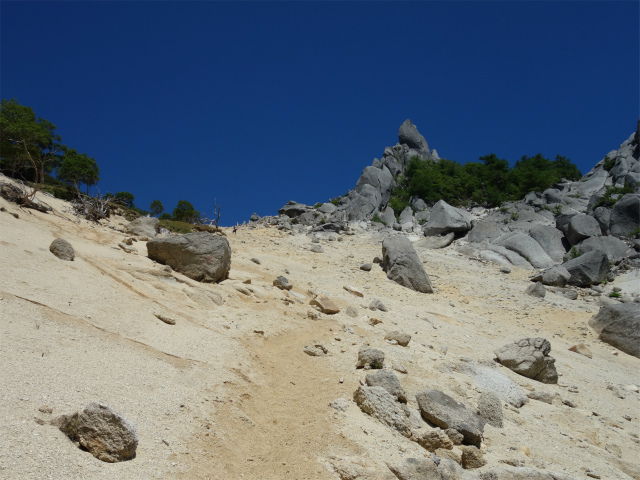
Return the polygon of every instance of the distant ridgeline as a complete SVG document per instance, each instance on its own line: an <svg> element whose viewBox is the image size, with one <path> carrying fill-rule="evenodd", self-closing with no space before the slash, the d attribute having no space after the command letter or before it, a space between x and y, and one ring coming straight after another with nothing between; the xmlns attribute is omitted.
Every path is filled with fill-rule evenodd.
<svg viewBox="0 0 640 480"><path fill-rule="evenodd" d="M432 150L411 120L407 119L399 128L399 141L395 146L385 148L382 159L374 159L373 164L365 168L354 189L344 196L310 206L291 201L277 212L292 224L316 226L320 229L339 231L349 222L373 222L385 226L417 231L428 220L431 206L441 200L452 206L491 208L522 199L535 208L554 209L570 206L581 212L596 206L611 206L621 194L637 192L640 181L640 168L638 162L638 130L625 142L619 151L612 151L583 178L575 163L560 155L551 161L540 154L530 157L524 156L511 168L508 161L491 154L480 158L480 162L461 163L439 157L436 149ZM265 217L264 221L275 224L282 221L282 217ZM260 217L254 214L251 219L255 221Z"/></svg>

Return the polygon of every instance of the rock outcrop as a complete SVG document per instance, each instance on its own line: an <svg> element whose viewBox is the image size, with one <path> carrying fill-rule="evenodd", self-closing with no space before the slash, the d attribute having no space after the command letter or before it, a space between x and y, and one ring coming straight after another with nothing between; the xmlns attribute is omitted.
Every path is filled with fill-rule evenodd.
<svg viewBox="0 0 640 480"><path fill-rule="evenodd" d="M383 258L382 267L389 279L403 286L422 293L433 293L433 289L429 278L415 250L408 239L402 236L396 236L384 240L382 244L382 254Z"/></svg>
<svg viewBox="0 0 640 480"><path fill-rule="evenodd" d="M555 365L555 359L549 356L551 345L545 338L525 338L513 343L506 345L495 351L496 356L501 364L515 372L528 378L534 379L543 383L557 383L558 377Z"/></svg>
<svg viewBox="0 0 640 480"><path fill-rule="evenodd" d="M598 313L589 320L589 326L598 334L601 340L630 355L640 358L640 309L637 304L633 303L624 304L610 305L602 307Z"/></svg>

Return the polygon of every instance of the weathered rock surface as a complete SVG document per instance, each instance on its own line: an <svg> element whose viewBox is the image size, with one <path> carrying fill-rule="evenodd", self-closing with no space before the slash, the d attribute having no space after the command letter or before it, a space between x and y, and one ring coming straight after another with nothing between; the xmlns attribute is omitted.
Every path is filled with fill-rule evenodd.
<svg viewBox="0 0 640 480"><path fill-rule="evenodd" d="M504 247L517 253L525 259L532 265L537 268L547 268L554 265L554 261L550 258L537 241L523 233L512 232L502 236L495 241L496 244Z"/></svg>
<svg viewBox="0 0 640 480"><path fill-rule="evenodd" d="M487 464L486 460L483 457L482 452L477 448L473 446L464 446L462 450L461 464L464 469L474 469L479 468Z"/></svg>
<svg viewBox="0 0 640 480"><path fill-rule="evenodd" d="M632 251L625 242L616 237L610 236L600 236L598 237L590 237L579 244L576 248L581 255L591 251L599 251L605 253L609 261L615 264L619 263L624 258L630 255Z"/></svg>
<svg viewBox="0 0 640 480"><path fill-rule="evenodd" d="M458 233L468 232L472 226L472 215L465 211L451 206L443 200L439 200L433 207L429 220L425 225L423 229L425 236L429 236L447 234L451 232Z"/></svg>
<svg viewBox="0 0 640 480"><path fill-rule="evenodd" d="M433 293L433 289L429 278L415 250L408 239L402 236L396 236L384 240L382 244L382 253L383 257L382 268L386 272L389 279L401 285L419 292L426 293Z"/></svg>
<svg viewBox="0 0 640 480"><path fill-rule="evenodd" d="M382 387L394 397L398 401L402 403L407 403L407 400L405 392L401 385L399 380L395 374L389 370L380 370L380 371L366 375L365 380L366 384L371 387L376 386Z"/></svg>
<svg viewBox="0 0 640 480"><path fill-rule="evenodd" d="M273 280L273 285L278 288L282 290L286 290L288 291L292 289L294 285L291 285L286 277L282 276L278 276L277 278Z"/></svg>
<svg viewBox="0 0 640 480"><path fill-rule="evenodd" d="M75 257L75 252L73 248L70 243L66 240L61 238L56 238L50 245L49 250L57 257L63 260L68 261L73 261Z"/></svg>
<svg viewBox="0 0 640 480"><path fill-rule="evenodd" d="M535 225L530 228L529 234L542 248L554 262L559 263L563 261L563 257L568 249L568 242L562 232L553 226L545 225Z"/></svg>
<svg viewBox="0 0 640 480"><path fill-rule="evenodd" d="M145 236L151 238L155 238L158 232L159 228L159 219L155 217L140 217L128 223L125 227L125 231L131 234L139 236Z"/></svg>
<svg viewBox="0 0 640 480"><path fill-rule="evenodd" d="M358 360L355 368L369 368L382 369L384 365L385 354L381 351L367 346L363 346L358 353Z"/></svg>
<svg viewBox="0 0 640 480"><path fill-rule="evenodd" d="M410 119L408 119L403 122L399 129L398 138L400 144L406 144L409 148L417 151L425 156L429 156L430 154L429 148L426 140L419 132L416 126L412 123Z"/></svg>
<svg viewBox="0 0 640 480"><path fill-rule="evenodd" d="M511 404L514 407L519 408L528 402L528 398L521 392L517 385L511 379L500 372L493 365L481 365L476 362L469 359L464 359L466 360L456 364L456 369L470 377L480 389L490 391L500 398L504 402Z"/></svg>
<svg viewBox="0 0 640 480"><path fill-rule="evenodd" d="M411 339L411 335L401 332L397 331L393 331L385 334L385 340L394 340L400 345L406 347L409 343Z"/></svg>
<svg viewBox="0 0 640 480"><path fill-rule="evenodd" d="M623 237L627 237L632 232L637 231L640 226L640 194L626 194L614 205L611 213L610 224L610 231L612 235Z"/></svg>
<svg viewBox="0 0 640 480"><path fill-rule="evenodd" d="M496 356L502 365L523 376L537 380L543 383L557 383L558 377L555 365L555 359L549 356L551 345L545 338L525 338L513 343L506 345L495 351Z"/></svg>
<svg viewBox="0 0 640 480"><path fill-rule="evenodd" d="M544 298L546 294L546 290L543 285L542 282L537 282L531 285L530 285L525 289L525 293L531 296L537 297L540 298Z"/></svg>
<svg viewBox="0 0 640 480"><path fill-rule="evenodd" d="M480 445L483 435L485 420L480 417L461 403L456 401L451 397L438 390L427 390L416 394L416 399L421 414L424 420L433 424L443 429L453 428L463 435L466 443L474 445Z"/></svg>
<svg viewBox="0 0 640 480"><path fill-rule="evenodd" d="M571 245L575 245L588 238L601 235L601 231L600 226L596 219L589 215L579 214L572 217L569 222L567 228L567 238Z"/></svg>
<svg viewBox="0 0 640 480"><path fill-rule="evenodd" d="M58 426L71 440L76 441L94 456L102 461L111 463L124 461L135 457L138 440L136 427L109 406L95 402L90 404L81 411L70 416L63 415L52 421L54 425Z"/></svg>
<svg viewBox="0 0 640 480"><path fill-rule="evenodd" d="M354 394L354 401L360 407L362 411L378 419L383 423L396 430L406 437L410 437L411 433L409 418L410 414L406 406L397 402L393 396L388 391L381 387L377 386L370 387L366 386L360 386Z"/></svg>
<svg viewBox="0 0 640 480"><path fill-rule="evenodd" d="M566 268L562 265L556 265L532 277L530 281L540 282L544 285L560 287L564 287L567 283L571 277L571 275Z"/></svg>
<svg viewBox="0 0 640 480"><path fill-rule="evenodd" d="M228 278L231 262L231 249L225 237L211 234L206 232L199 232L179 236L152 240L147 243L148 254L149 258L159 263L168 265L176 271L181 273L194 280L202 282L217 282Z"/></svg>
<svg viewBox="0 0 640 480"><path fill-rule="evenodd" d="M640 358L640 309L636 303L610 305L602 307L598 313L589 320L589 326L598 334L601 340L630 355Z"/></svg>
<svg viewBox="0 0 640 480"><path fill-rule="evenodd" d="M430 452L434 452L439 449L445 449L449 450L453 448L454 444L447 434L442 429L436 428L438 429L429 430L416 435L412 439L421 446Z"/></svg>
<svg viewBox="0 0 640 480"><path fill-rule="evenodd" d="M387 463L387 467L395 476L399 480L442 480L442 476L438 471L436 466L432 459L428 458L407 458L400 462Z"/></svg>
<svg viewBox="0 0 640 480"><path fill-rule="evenodd" d="M478 399L478 404L477 413L491 425L497 428L503 428L503 423L504 417L502 409L502 403L499 397L494 393L490 391L486 391L481 393Z"/></svg>
<svg viewBox="0 0 640 480"><path fill-rule="evenodd" d="M574 286L585 287L600 283L604 281L609 273L610 269L608 258L604 252L598 251L591 251L577 257L566 262L562 265L571 275L567 283Z"/></svg>
<svg viewBox="0 0 640 480"><path fill-rule="evenodd" d="M340 312L340 308L328 297L324 295L319 295L311 301L310 304L318 307L322 313L329 314L335 314Z"/></svg>

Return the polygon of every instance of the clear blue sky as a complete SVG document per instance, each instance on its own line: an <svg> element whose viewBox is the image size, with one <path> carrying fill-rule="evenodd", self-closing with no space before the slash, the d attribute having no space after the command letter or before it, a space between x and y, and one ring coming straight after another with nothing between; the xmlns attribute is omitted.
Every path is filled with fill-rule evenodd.
<svg viewBox="0 0 640 480"><path fill-rule="evenodd" d="M251 214L270 215L290 199L310 204L340 195L354 187L362 169L397 141L398 126L409 117L440 156L466 163L493 152L513 163L523 155L566 155L585 173L634 131L640 112L639 87L639 1L427 2L10 2L1 1L0 95L32 107L36 114L56 124L65 144L95 157L101 169L100 192L132 191L139 207L148 208L152 199L159 199L170 212L180 198L191 201L198 210L211 213L215 197L222 206L221 225L248 220Z"/></svg>

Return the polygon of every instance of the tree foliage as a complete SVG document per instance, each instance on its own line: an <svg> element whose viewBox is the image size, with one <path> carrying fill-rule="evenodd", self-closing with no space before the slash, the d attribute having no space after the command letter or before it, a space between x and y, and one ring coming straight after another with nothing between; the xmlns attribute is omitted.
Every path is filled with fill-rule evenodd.
<svg viewBox="0 0 640 480"><path fill-rule="evenodd" d="M158 216L164 212L164 207L160 200L153 200L151 203L149 208L152 215L157 216Z"/></svg>
<svg viewBox="0 0 640 480"><path fill-rule="evenodd" d="M87 194L89 186L98 184L99 178L99 168L94 158L90 157L85 153L78 153L76 149L64 147L64 154L61 159L60 164L57 170L57 178L77 188L79 184L85 184L87 187Z"/></svg>
<svg viewBox="0 0 640 480"><path fill-rule="evenodd" d="M0 105L0 170L13 177L21 177L33 181L35 186L29 197L32 198L39 189L44 181L46 174L51 172L59 163L62 146L60 142L60 136L55 133L56 126L47 120L37 117L31 108L20 105L16 99L9 100L3 99Z"/></svg>
<svg viewBox="0 0 640 480"><path fill-rule="evenodd" d="M480 162L471 162L464 164L442 158L439 162L412 157L405 172L405 176L399 176L396 180L398 185L393 191L389 204L397 215L408 205L411 197L420 197L428 203L433 204L442 199L453 205L462 205L470 203L487 206L496 206L506 201L519 200L531 191L543 191L562 179L577 180L581 177L580 170L568 159L559 155L552 162L539 154L532 157L523 156L511 169L507 160L498 158L494 153L479 158Z"/></svg>
<svg viewBox="0 0 640 480"><path fill-rule="evenodd" d="M185 200L179 200L178 204L173 211L173 220L185 222L190 223L197 223L200 218L200 212L196 211L191 203Z"/></svg>

